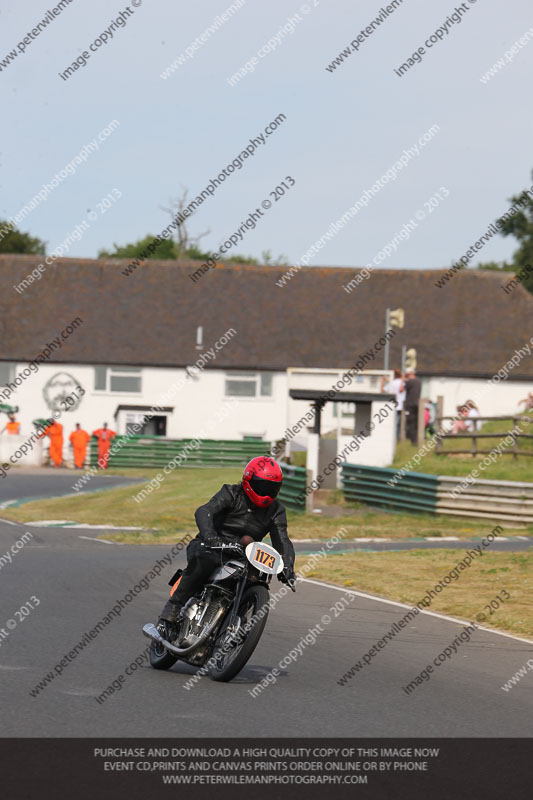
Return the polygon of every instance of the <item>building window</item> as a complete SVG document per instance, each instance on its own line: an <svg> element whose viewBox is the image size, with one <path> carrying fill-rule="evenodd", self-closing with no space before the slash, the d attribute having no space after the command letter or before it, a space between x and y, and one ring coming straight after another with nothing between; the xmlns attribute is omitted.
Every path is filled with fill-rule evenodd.
<svg viewBox="0 0 533 800"><path fill-rule="evenodd" d="M128 393L139 393L142 391L141 382L141 369L133 367L103 367L99 366L95 368L94 391L102 391Z"/></svg>
<svg viewBox="0 0 533 800"><path fill-rule="evenodd" d="M265 372L260 373L252 372L244 372L227 372L225 383L225 396L248 397L268 397L272 396L272 374Z"/></svg>
<svg viewBox="0 0 533 800"><path fill-rule="evenodd" d="M107 375L107 367L95 367L95 376L94 389L97 391L105 391L107 387L106 383Z"/></svg>
<svg viewBox="0 0 533 800"><path fill-rule="evenodd" d="M272 396L272 373L260 373L260 392L261 396Z"/></svg>
<svg viewBox="0 0 533 800"><path fill-rule="evenodd" d="M341 411L341 418L354 418L355 406L353 402L333 402L333 417L339 417L339 406Z"/></svg>
<svg viewBox="0 0 533 800"><path fill-rule="evenodd" d="M16 367L16 363L6 362L0 362L0 386L7 386L7 384L13 382L15 377Z"/></svg>

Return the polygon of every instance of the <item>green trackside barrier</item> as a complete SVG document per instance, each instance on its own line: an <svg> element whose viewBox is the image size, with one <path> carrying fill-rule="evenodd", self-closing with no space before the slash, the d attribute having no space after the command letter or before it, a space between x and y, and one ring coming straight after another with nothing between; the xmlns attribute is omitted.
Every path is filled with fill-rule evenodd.
<svg viewBox="0 0 533 800"><path fill-rule="evenodd" d="M412 511L496 520L513 527L523 527L533 522L533 483L478 479L468 484L465 478L409 472L402 474L400 470L349 464L342 464L343 491L345 499L396 510ZM398 482L390 484L396 476Z"/></svg>
<svg viewBox="0 0 533 800"><path fill-rule="evenodd" d="M280 501L291 510L304 512L306 508L306 497L305 493L307 484L307 472L306 468L280 462L283 474L283 484L279 496Z"/></svg>
<svg viewBox="0 0 533 800"><path fill-rule="evenodd" d="M175 466L195 467L222 466L239 467L244 465L255 456L266 454L270 451L270 442L263 441L205 440L188 439L174 440L161 437L133 436L117 436L112 442L109 466L118 467L163 468L175 459ZM90 466L97 466L97 441L91 438L90 447ZM181 457L181 463L177 462Z"/></svg>
<svg viewBox="0 0 533 800"><path fill-rule="evenodd" d="M438 476L411 472L405 473L402 477L399 470L350 464L342 464L342 481L345 500L363 502L372 505L400 510L422 511L428 513L436 513L438 496ZM398 476L398 482L392 485L388 483Z"/></svg>

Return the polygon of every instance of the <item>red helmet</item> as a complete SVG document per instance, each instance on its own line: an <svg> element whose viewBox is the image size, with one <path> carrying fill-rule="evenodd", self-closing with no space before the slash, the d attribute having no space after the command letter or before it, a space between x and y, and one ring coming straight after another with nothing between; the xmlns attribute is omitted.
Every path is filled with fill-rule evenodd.
<svg viewBox="0 0 533 800"><path fill-rule="evenodd" d="M245 492L252 502L256 505L262 507L266 507L270 505L277 496L281 488L283 479L282 471L278 463L269 456L263 456L252 459L245 468L243 476L242 485Z"/></svg>

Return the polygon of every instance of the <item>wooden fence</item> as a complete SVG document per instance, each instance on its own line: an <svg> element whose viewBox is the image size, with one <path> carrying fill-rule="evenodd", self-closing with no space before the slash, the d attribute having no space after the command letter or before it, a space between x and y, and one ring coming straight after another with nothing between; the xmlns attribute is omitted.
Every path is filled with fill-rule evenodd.
<svg viewBox="0 0 533 800"><path fill-rule="evenodd" d="M473 430L454 434L448 432L444 432L442 423L446 420L456 421L458 417L448 416L443 416L436 419L437 428L436 443L434 451L436 455L457 454L471 454L472 456L488 454L493 450L480 449L478 445L479 440L483 441L493 439L502 440L509 436L513 439L513 444L501 448L500 454L512 454L515 459L519 456L533 456L533 449L520 449L519 440L533 440L533 434L515 431L519 423L528 424L532 422L532 418L527 416L505 417L474 417L466 418L465 422L472 426ZM504 432L496 432L488 433L476 430L477 423L485 421L512 421L514 429ZM472 440L472 448L455 449L443 448L443 441L450 439L456 441Z"/></svg>

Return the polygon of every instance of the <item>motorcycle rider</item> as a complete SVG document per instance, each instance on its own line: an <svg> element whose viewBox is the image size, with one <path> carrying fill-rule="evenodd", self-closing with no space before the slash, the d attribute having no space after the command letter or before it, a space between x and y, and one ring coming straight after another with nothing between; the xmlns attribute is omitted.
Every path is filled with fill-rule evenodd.
<svg viewBox="0 0 533 800"><path fill-rule="evenodd" d="M187 566L178 582L174 586L170 596L162 611L157 624L161 631L169 627L168 633L175 636L178 617L185 604L205 582L214 569L221 563L221 552L210 549L215 545L239 542L244 534L259 542L269 533L273 546L283 555L284 567L277 579L292 586L295 579L294 568L294 549L287 533L287 524L285 508L276 498L282 485L283 475L280 466L269 456L253 458L245 467L241 484L226 484L206 503L196 510L195 517L199 532L187 547Z"/></svg>

